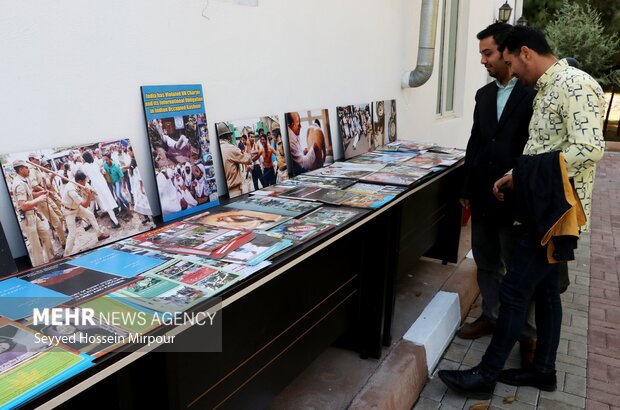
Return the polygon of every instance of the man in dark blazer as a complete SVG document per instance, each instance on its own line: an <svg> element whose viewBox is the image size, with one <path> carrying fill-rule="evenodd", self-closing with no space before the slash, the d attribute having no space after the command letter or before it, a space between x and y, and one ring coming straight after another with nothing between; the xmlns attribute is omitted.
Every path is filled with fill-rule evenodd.
<svg viewBox="0 0 620 410"><path fill-rule="evenodd" d="M495 80L477 91L473 126L468 144L465 163L466 173L462 194L461 203L465 208L470 207L472 216L472 249L477 268L477 278L483 301L482 314L476 321L462 326L457 333L460 338L475 339L492 333L499 308L499 292L501 280L505 274L514 243L518 234L514 225L509 200L499 202L492 193L493 183L513 168L516 158L521 155L528 136L528 126L532 113L532 104L535 94L534 90L521 84L509 74L509 70L497 48L502 38L513 26L496 22L477 34L482 63ZM523 364L531 363L535 346L536 331L534 325L533 307L530 306L527 323L520 344Z"/></svg>

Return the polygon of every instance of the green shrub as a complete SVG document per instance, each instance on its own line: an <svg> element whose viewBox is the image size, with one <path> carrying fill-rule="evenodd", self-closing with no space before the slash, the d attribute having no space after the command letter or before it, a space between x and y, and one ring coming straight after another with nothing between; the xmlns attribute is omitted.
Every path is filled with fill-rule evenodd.
<svg viewBox="0 0 620 410"><path fill-rule="evenodd" d="M565 0L563 4L555 13L552 21L545 27L545 33L554 52L558 57L562 58L571 56L577 59L582 65L582 69L597 79L602 79L607 75L613 63L613 57L619 50L619 40L617 34L605 35L599 12L593 9L588 2L585 6Z"/></svg>

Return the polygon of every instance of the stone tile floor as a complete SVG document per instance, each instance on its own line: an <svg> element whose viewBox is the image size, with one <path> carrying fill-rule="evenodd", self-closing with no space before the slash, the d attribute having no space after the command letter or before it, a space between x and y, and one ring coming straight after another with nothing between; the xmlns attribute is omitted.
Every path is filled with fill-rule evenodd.
<svg viewBox="0 0 620 410"><path fill-rule="evenodd" d="M562 334L557 358L558 389L554 392L542 392L534 388L524 387L517 388L499 383L491 400L484 401L472 400L449 391L436 375L436 369L414 407L415 410L432 409L491 409L565 409L620 410L620 222L620 152L607 152L598 167L593 202L591 232L581 236L575 260L568 265L572 284L562 296L563 308ZM471 342L455 337L439 364L437 369L467 369L478 363L491 338L489 336ZM518 347L514 348L506 367L519 367ZM472 321L481 314L478 301L470 312L467 321Z"/></svg>

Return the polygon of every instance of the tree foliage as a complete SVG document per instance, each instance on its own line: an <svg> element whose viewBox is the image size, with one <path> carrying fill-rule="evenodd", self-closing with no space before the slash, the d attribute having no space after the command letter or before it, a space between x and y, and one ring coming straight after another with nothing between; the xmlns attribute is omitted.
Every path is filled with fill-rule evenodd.
<svg viewBox="0 0 620 410"><path fill-rule="evenodd" d="M524 0L523 7L523 14L528 20L530 25L544 31L546 27L553 19L554 14L562 7L564 0ZM620 33L620 0L571 0L572 3L576 3L584 7L588 3L596 10L600 13L601 21L603 24L605 33L610 35ZM614 64L616 68L620 68L620 53L617 53L614 58Z"/></svg>
<svg viewBox="0 0 620 410"><path fill-rule="evenodd" d="M523 7L523 15L528 19L529 25L537 28L543 31L547 25L552 19L554 13L561 7L563 0L524 0Z"/></svg>
<svg viewBox="0 0 620 410"><path fill-rule="evenodd" d="M556 11L552 19L546 26L545 33L554 52L560 58L571 56L577 59L582 65L582 69L596 78L602 78L608 73L613 64L613 56L619 52L619 42L617 34L605 34L601 20L600 13L593 9L589 2L583 6L576 2L565 0L561 7Z"/></svg>
<svg viewBox="0 0 620 410"><path fill-rule="evenodd" d="M563 6L564 0L524 0L523 7L523 14L528 20L530 25L543 31L553 19L554 14ZM584 6L589 3L599 13L607 34L611 34L620 32L620 5L618 0L571 0L571 2Z"/></svg>

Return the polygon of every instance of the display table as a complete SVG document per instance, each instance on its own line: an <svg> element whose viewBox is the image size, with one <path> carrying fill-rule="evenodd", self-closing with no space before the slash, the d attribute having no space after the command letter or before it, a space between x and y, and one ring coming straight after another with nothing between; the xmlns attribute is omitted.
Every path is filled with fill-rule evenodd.
<svg viewBox="0 0 620 410"><path fill-rule="evenodd" d="M461 210L458 199L462 163L427 177L386 205L278 256L270 267L225 290L221 295L222 353L160 353L157 348L149 352L113 352L99 359L96 366L55 387L27 406L34 407L85 408L95 405L102 408L262 408L326 348L334 343L358 351L361 357L380 357L382 346L390 343L396 277L398 272L407 271L418 258L424 254L448 262L456 262L460 232ZM182 328L160 328L153 333L176 334L175 346L209 337L200 326ZM207 301L192 310L199 311L210 307Z"/></svg>

